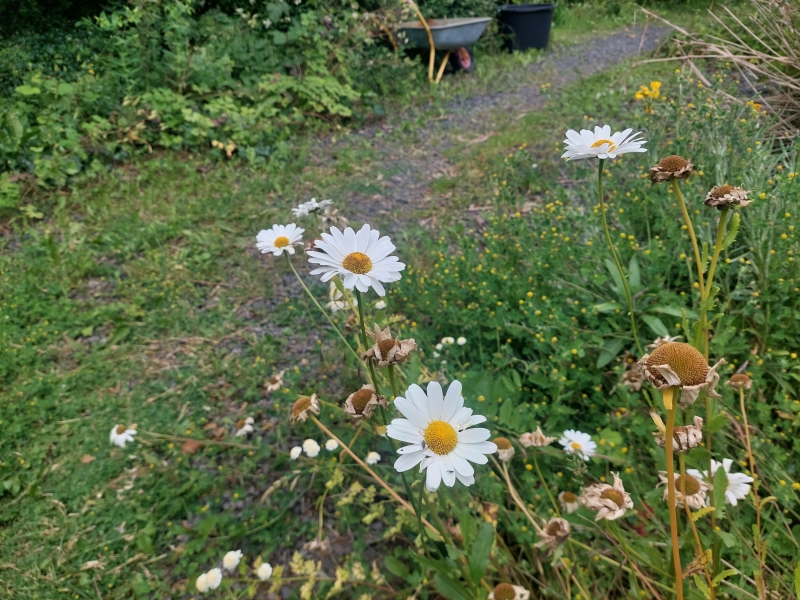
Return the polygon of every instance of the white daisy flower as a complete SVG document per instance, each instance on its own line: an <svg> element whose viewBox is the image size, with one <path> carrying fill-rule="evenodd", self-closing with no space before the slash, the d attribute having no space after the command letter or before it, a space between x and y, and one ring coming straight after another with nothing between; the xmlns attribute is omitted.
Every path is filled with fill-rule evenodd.
<svg viewBox="0 0 800 600"><path fill-rule="evenodd" d="M451 345L455 343L455 341L453 337L448 337L441 338L441 344L446 345Z"/></svg>
<svg viewBox="0 0 800 600"><path fill-rule="evenodd" d="M196 588L199 593L205 593L209 588L207 579L208 579L206 572L197 577L195 584Z"/></svg>
<svg viewBox="0 0 800 600"><path fill-rule="evenodd" d="M246 436L254 431L254 419L251 417L247 417L246 419L237 421L237 430L234 437L242 437Z"/></svg>
<svg viewBox="0 0 800 600"><path fill-rule="evenodd" d="M330 439L326 441L325 446L326 450L330 451L334 451L339 447L339 443L335 440L334 439Z"/></svg>
<svg viewBox="0 0 800 600"><path fill-rule="evenodd" d="M302 448L306 455L312 458L316 457L319 453L321 448L319 444L315 440L311 439L307 439L302 443Z"/></svg>
<svg viewBox="0 0 800 600"><path fill-rule="evenodd" d="M237 550L235 551L228 551L223 558L223 565L226 570L233 571L237 567L242 557L242 551Z"/></svg>
<svg viewBox="0 0 800 600"><path fill-rule="evenodd" d="M449 488L455 484L456 479L466 486L474 484L474 467L469 463L484 464L489 462L485 455L497 452L497 446L488 440L491 434L487 428L467 429L472 426L486 421L486 417L472 414L472 409L465 407L461 394L462 384L455 379L450 385L445 396L440 383L430 382L426 391L417 385L411 385L406 392L406 396L396 398L394 404L405 418L394 419L387 429L388 437L412 444L398 449L399 457L393 466L399 472L404 472L419 464L420 472L427 469L426 488L432 492L437 490L442 480Z"/></svg>
<svg viewBox="0 0 800 600"><path fill-rule="evenodd" d="M721 466L727 475L727 486L725 491L726 503L736 506L738 500L745 499L749 494L753 478L743 473L730 473L730 469L733 463L733 459L727 458L721 462L711 459L711 475L709 476L707 471L701 472L695 469L687 469L687 473L692 476L699 479L704 479L709 485L713 484L714 475Z"/></svg>
<svg viewBox="0 0 800 600"><path fill-rule="evenodd" d="M302 242L302 236L304 229L298 227L293 223L286 225L280 225L274 224L270 229L260 231L257 236L257 248L263 253L271 252L275 256L280 256L285 251L293 255L295 252L294 245Z"/></svg>
<svg viewBox="0 0 800 600"><path fill-rule="evenodd" d="M133 442L135 437L132 437L138 433L135 429L129 429L122 425L115 425L111 430L109 439L111 444L115 445L121 448L125 448L127 442Z"/></svg>
<svg viewBox="0 0 800 600"><path fill-rule="evenodd" d="M290 459L294 460L298 459L302 452L302 448L299 446L294 446L290 451L289 456L290 454Z"/></svg>
<svg viewBox="0 0 800 600"><path fill-rule="evenodd" d="M592 440L589 434L574 430L565 430L559 442L563 447L565 452L569 454L575 454L588 462L595 453L598 445Z"/></svg>
<svg viewBox="0 0 800 600"><path fill-rule="evenodd" d="M257 570L257 575L259 579L263 581L269 579L273 573L273 569L269 563L262 563Z"/></svg>
<svg viewBox="0 0 800 600"><path fill-rule="evenodd" d="M461 336L462 337L457 338L456 343L457 345L462 346L466 344L467 340L465 337Z"/></svg>
<svg viewBox="0 0 800 600"><path fill-rule="evenodd" d="M610 126L606 125L602 127L596 126L594 131L584 129L579 133L573 130L567 131L564 142L566 146L565 151L561 158L568 160L576 160L596 157L602 159L608 158L613 159L620 155L632 152L647 152L642 146L646 141L638 137L641 133L631 135L632 129L627 129L621 132L616 132L612 135Z"/></svg>
<svg viewBox="0 0 800 600"><path fill-rule="evenodd" d="M387 304L384 300L379 300L379 301L375 303L374 307L378 310L382 310L386 308Z"/></svg>
<svg viewBox="0 0 800 600"><path fill-rule="evenodd" d="M381 457L379 453L372 451L370 452L369 452L365 460L365 462L369 465L373 465L378 463L381 459Z"/></svg>
<svg viewBox="0 0 800 600"><path fill-rule="evenodd" d="M328 199L322 201L318 201L313 197L310 201L300 204L297 208L292 208L292 212L295 217L304 217L323 208L332 204L332 201Z"/></svg>
<svg viewBox="0 0 800 600"><path fill-rule="evenodd" d="M578 510L580 506L578 496L574 493L570 491L561 491L558 496L558 500L562 510L567 513L570 514Z"/></svg>
<svg viewBox="0 0 800 600"><path fill-rule="evenodd" d="M214 589L218 588L221 583L222 579L222 573L220 568L214 568L209 571L206 575L207 579L208 589Z"/></svg>
<svg viewBox="0 0 800 600"><path fill-rule="evenodd" d="M387 236L381 237L378 231L366 224L356 233L350 226L343 231L331 226L330 233L321 233L322 240L315 241L315 246L319 251L311 250L307 252L310 264L317 264L322 266L311 271L311 275L321 275L321 281L326 282L338 275L342 278L345 289L356 289L364 293L372 286L380 297L385 295L385 290L382 284L401 280L400 273L406 266L390 254L396 249Z"/></svg>

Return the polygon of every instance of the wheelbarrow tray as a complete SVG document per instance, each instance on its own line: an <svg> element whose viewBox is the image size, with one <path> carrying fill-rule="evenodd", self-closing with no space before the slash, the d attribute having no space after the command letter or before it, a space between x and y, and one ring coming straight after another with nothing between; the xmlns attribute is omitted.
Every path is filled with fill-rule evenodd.
<svg viewBox="0 0 800 600"><path fill-rule="evenodd" d="M436 50L455 50L459 48L471 46L478 40L492 19L488 17L476 17L474 18L462 18L434 19L427 22L430 29ZM410 21L399 24L399 32L404 34L406 44L412 47L423 48L430 48L427 32L419 21Z"/></svg>

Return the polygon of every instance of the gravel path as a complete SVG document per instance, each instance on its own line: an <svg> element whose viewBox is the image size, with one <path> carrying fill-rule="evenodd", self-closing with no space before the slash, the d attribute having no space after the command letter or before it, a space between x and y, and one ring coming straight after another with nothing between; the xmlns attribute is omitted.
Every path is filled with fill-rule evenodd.
<svg viewBox="0 0 800 600"><path fill-rule="evenodd" d="M543 59L527 67L533 77L526 78L528 84L515 89L452 100L445 105L445 118L430 123L425 131L428 137L419 144L405 148L390 142L388 136L398 124L390 120L351 134L367 141L378 153L382 172L394 174L378 183L384 190L379 194L349 193L346 214L355 221L378 223L390 233L402 228L405 222L431 207L431 183L440 177L456 175L457 169L442 153L458 145L467 146L482 141L493 134L492 128L498 114L514 115L516 119L542 107L553 92L582 79L592 76L625 60L655 50L670 31L666 27L644 26L624 28L606 36L555 49L544 55ZM416 111L410 110L401 119L416 118ZM550 83L548 94L542 94L541 83Z"/></svg>

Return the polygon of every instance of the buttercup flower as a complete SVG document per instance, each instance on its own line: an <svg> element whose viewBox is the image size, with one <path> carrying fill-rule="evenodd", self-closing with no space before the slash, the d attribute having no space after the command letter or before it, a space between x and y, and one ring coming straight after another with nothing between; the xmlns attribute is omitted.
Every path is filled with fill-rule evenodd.
<svg viewBox="0 0 800 600"><path fill-rule="evenodd" d="M286 225L281 225L275 224L270 229L260 231L257 236L257 247L263 254L269 252L276 256L282 255L285 251L292 255L295 253L294 245L302 243L302 236L304 229L298 227L293 223Z"/></svg>
<svg viewBox="0 0 800 600"><path fill-rule="evenodd" d="M265 385L265 390L268 392L272 392L277 390L281 388L283 384L283 376L286 370L282 370L276 374L271 376L268 381Z"/></svg>
<svg viewBox="0 0 800 600"><path fill-rule="evenodd" d="M539 425L536 431L523 433L520 438L520 444L525 447L542 447L550 444L557 439L554 437L549 437L544 435Z"/></svg>
<svg viewBox="0 0 800 600"><path fill-rule="evenodd" d="M688 178L692 174L693 166L690 161L677 155L671 155L664 158L655 166L650 169L649 177L652 183L657 183Z"/></svg>
<svg viewBox="0 0 800 600"><path fill-rule="evenodd" d="M568 160L576 160L596 157L600 159L613 159L620 155L632 152L647 152L642 146L647 142L640 138L640 133L631 134L632 129L627 129L622 132L615 132L612 136L610 126L606 125L602 127L596 126L594 131L584 129L579 133L573 130L567 131L564 143L566 144L565 151L561 158Z"/></svg>
<svg viewBox="0 0 800 600"><path fill-rule="evenodd" d="M716 371L719 366L727 362L722 358L710 369L703 355L689 344L677 342L669 342L656 347L651 354L646 354L637 362L644 370L646 376L653 385L663 393L664 404L667 409L672 409L672 394L675 388L681 388L680 405L685 407L694 403L701 389L705 389L709 397L720 398L715 388L720 376Z"/></svg>
<svg viewBox="0 0 800 600"><path fill-rule="evenodd" d="M125 448L127 442L131 442L134 441L134 437L137 433L137 430L127 428L123 425L116 425L111 429L109 438L111 444L115 445L121 448Z"/></svg>
<svg viewBox="0 0 800 600"><path fill-rule="evenodd" d="M373 451L369 452L365 460L365 461L368 465L372 465L377 464L381 459L381 455L376 452Z"/></svg>
<svg viewBox="0 0 800 600"><path fill-rule="evenodd" d="M733 459L727 458L721 462L711 459L711 474L709 475L707 471L701 472L694 469L687 469L687 473L698 479L704 479L710 487L713 483L714 475L721 466L727 475L727 484L725 495L727 503L736 506L738 500L745 499L750 491L753 478L743 473L730 473L730 469L733 463Z"/></svg>
<svg viewBox="0 0 800 600"><path fill-rule="evenodd" d="M536 547L542 547L546 546L552 549L563 543L569 537L571 529L569 522L561 518L555 517L548 521L544 526L539 534L540 541L533 545Z"/></svg>
<svg viewBox="0 0 800 600"><path fill-rule="evenodd" d="M597 445L591 438L589 434L574 430L565 430L559 442L562 446L567 454L574 454L588 462L595 453Z"/></svg>
<svg viewBox="0 0 800 600"><path fill-rule="evenodd" d="M529 600L530 596L530 592L523 587L514 585L507 583L499 583L489 594L486 600Z"/></svg>
<svg viewBox="0 0 800 600"><path fill-rule="evenodd" d="M491 441L497 446L497 454L500 461L505 462L511 460L515 453L515 450L510 441L504 437L498 437Z"/></svg>
<svg viewBox="0 0 800 600"><path fill-rule="evenodd" d="M686 475L674 474L673 478L678 506L683 507L685 501L691 509L697 510L706 505L707 498L707 494L709 487L700 477L696 477L688 473L688 470ZM669 491L666 485L668 481L667 472L659 472L660 485L665 485L663 497L664 502L668 500ZM685 496L681 490L685 485Z"/></svg>
<svg viewBox="0 0 800 600"><path fill-rule="evenodd" d="M634 508L629 493L625 492L622 482L617 473L612 473L614 481L613 486L603 483L591 485L584 489L580 501L587 509L597 512L595 522L602 519L615 520L624 515L626 510Z"/></svg>
<svg viewBox="0 0 800 600"><path fill-rule="evenodd" d="M302 443L302 448L306 455L312 458L316 457L319 453L321 449L319 445L315 440L311 439L307 439Z"/></svg>
<svg viewBox="0 0 800 600"><path fill-rule="evenodd" d="M302 452L302 448L299 446L294 446L290 451L289 455L290 459L294 460L298 459Z"/></svg>
<svg viewBox="0 0 800 600"><path fill-rule="evenodd" d="M299 422L304 422L308 417L309 413L319 414L319 402L315 393L310 397L302 396L295 401L292 407L290 417L290 422L294 423Z"/></svg>
<svg viewBox="0 0 800 600"><path fill-rule="evenodd" d="M355 419L363 418L368 420L379 406L387 407L387 404L384 396L376 395L374 387L370 384L365 384L362 388L348 396L344 405L344 410Z"/></svg>
<svg viewBox="0 0 800 600"><path fill-rule="evenodd" d="M733 374L725 383L724 385L732 387L735 389L740 389L742 388L747 390L751 389L752 385L752 381L748 375L744 374Z"/></svg>
<svg viewBox="0 0 800 600"><path fill-rule="evenodd" d="M573 492L567 491L562 491L558 496L559 503L563 511L570 514L578 510L579 506L579 498Z"/></svg>
<svg viewBox="0 0 800 600"><path fill-rule="evenodd" d="M321 233L322 239L315 242L315 246L319 251L311 250L307 252L311 264L322 265L311 271L311 275L321 275L321 280L325 283L338 274L342 279L344 288L367 292L371 286L379 296L385 296L385 290L382 284L401 280L400 273L406 266L390 254L396 249L387 236L379 237L379 232L366 224L356 233L349 227L342 231L335 227L330 228L330 233Z"/></svg>
<svg viewBox="0 0 800 600"><path fill-rule="evenodd" d="M218 588L221 583L222 579L222 573L220 568L214 568L209 571L206 575L206 581L208 585L208 589L214 589Z"/></svg>
<svg viewBox="0 0 800 600"><path fill-rule="evenodd" d="M273 569L269 563L262 563L258 568L256 573L259 579L263 581L268 580L271 576L273 572Z"/></svg>
<svg viewBox="0 0 800 600"><path fill-rule="evenodd" d="M241 437L246 436L254 431L254 420L252 417L248 417L245 419L241 419L236 423L237 431L235 434L235 437Z"/></svg>
<svg viewBox="0 0 800 600"><path fill-rule="evenodd" d="M242 553L239 549L235 551L228 551L223 558L223 566L226 570L233 571L238 565L242 557Z"/></svg>
<svg viewBox="0 0 800 600"><path fill-rule="evenodd" d="M705 206L714 207L720 210L737 207L746 207L751 203L747 198L748 192L741 188L729 185L725 185L720 187L714 186L708 193L704 201Z"/></svg>
<svg viewBox="0 0 800 600"><path fill-rule="evenodd" d="M300 217L307 216L312 213L322 209L332 204L332 201L328 199L317 202L316 198L313 198L305 203L301 203L298 207L292 209L292 212L295 217Z"/></svg>
<svg viewBox="0 0 800 600"><path fill-rule="evenodd" d="M195 584L196 588L199 593L205 593L209 588L207 579L208 579L206 572L197 577Z"/></svg>
<svg viewBox="0 0 800 600"><path fill-rule="evenodd" d="M362 353L362 358L366 360L372 360L375 365L382 367L389 365L395 365L408 359L410 353L416 349L416 343L414 339L409 339L403 340L392 338L389 326L382 330L376 323L374 326L374 332L367 332L368 336L374 340L374 344L366 352Z"/></svg>
<svg viewBox="0 0 800 600"><path fill-rule="evenodd" d="M692 425L684 426L675 426L673 430L672 443L673 451L677 453L684 452L701 445L703 437L702 430L704 420L698 416L694 416ZM665 447L665 439L666 427L662 419L655 411L651 411L650 415L657 427L658 431L653 433L656 443L663 448Z"/></svg>
<svg viewBox="0 0 800 600"><path fill-rule="evenodd" d="M333 439L330 439L326 441L325 446L326 450L331 451L335 451L339 446L339 445L337 441Z"/></svg>
<svg viewBox="0 0 800 600"><path fill-rule="evenodd" d="M486 420L485 416L473 415L472 409L464 407L460 381L453 380L444 396L440 383L430 382L426 391L416 385L410 385L405 396L396 398L394 404L405 418L394 419L387 429L388 437L412 444L398 449L399 456L394 466L398 472L404 472L419 464L421 471L427 470L426 487L428 491L436 491L442 481L449 487L453 486L456 480L467 486L474 484L474 467L469 463L484 464L489 460L483 455L497 452L497 446L488 440L491 433L485 428L467 429Z"/></svg>

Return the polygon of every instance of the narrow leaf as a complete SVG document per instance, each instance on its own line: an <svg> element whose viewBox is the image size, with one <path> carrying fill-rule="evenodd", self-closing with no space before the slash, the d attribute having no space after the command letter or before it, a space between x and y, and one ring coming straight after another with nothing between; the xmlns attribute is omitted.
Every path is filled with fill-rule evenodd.
<svg viewBox="0 0 800 600"><path fill-rule="evenodd" d="M469 558L469 567L470 577L475 584L478 584L485 573L492 547L495 535L495 530L491 523L486 522L481 525L475 540L471 548Z"/></svg>
<svg viewBox="0 0 800 600"><path fill-rule="evenodd" d="M658 336L664 337L665 336L669 336L669 331L665 325L660 318L655 316L649 315L643 315L642 318L652 331Z"/></svg>
<svg viewBox="0 0 800 600"><path fill-rule="evenodd" d="M738 572L734 569L728 569L719 573L713 578L712 582L715 586L727 577L738 574Z"/></svg>
<svg viewBox="0 0 800 600"><path fill-rule="evenodd" d="M800 563L799 561L797 567L795 571L795 593L798 600L800 600Z"/></svg>
<svg viewBox="0 0 800 600"><path fill-rule="evenodd" d="M615 284L615 290L622 301L624 299L624 286L622 278L614 263L610 259L606 259L605 264Z"/></svg>
<svg viewBox="0 0 800 600"><path fill-rule="evenodd" d="M638 260L634 254L629 261L629 285L632 293L635 293L642 289L641 275Z"/></svg>
<svg viewBox="0 0 800 600"><path fill-rule="evenodd" d="M698 589L703 595L707 600L711 600L711 594L707 584L705 580L698 575L694 575L693 580L695 584Z"/></svg>
<svg viewBox="0 0 800 600"><path fill-rule="evenodd" d="M718 518L723 518L724 509L726 500L725 493L728 483L727 474L720 464L715 473L713 479L713 489L714 505L717 510L717 514Z"/></svg>
<svg viewBox="0 0 800 600"><path fill-rule="evenodd" d="M707 268L709 259L709 248L708 243L704 241L702 245L701 263L703 272L707 272Z"/></svg>
<svg viewBox="0 0 800 600"><path fill-rule="evenodd" d="M444 576L437 572L434 576L434 581L439 592L449 600L469 600L462 591L463 586L458 585L449 578Z"/></svg>
<svg viewBox="0 0 800 600"><path fill-rule="evenodd" d="M722 244L722 248L724 249L730 246L734 241L738 233L740 225L741 218L739 212L734 212L730 225L730 229L726 234L723 240Z"/></svg>
<svg viewBox="0 0 800 600"><path fill-rule="evenodd" d="M707 506L709 507L704 507L693 513L692 514L692 519L695 523L702 517L715 511L715 507Z"/></svg>

